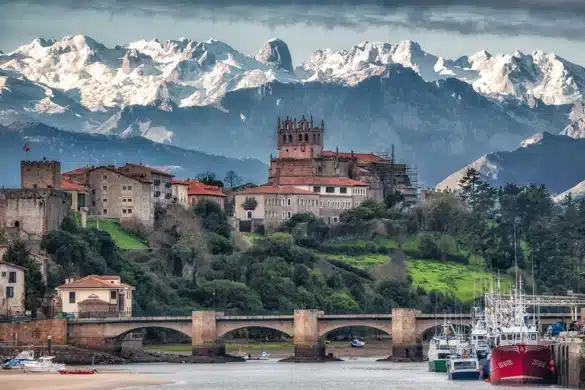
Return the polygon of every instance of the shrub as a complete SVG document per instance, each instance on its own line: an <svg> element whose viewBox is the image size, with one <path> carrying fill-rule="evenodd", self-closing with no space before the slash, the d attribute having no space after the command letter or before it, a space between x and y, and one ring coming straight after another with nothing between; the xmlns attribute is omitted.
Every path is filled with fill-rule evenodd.
<svg viewBox="0 0 585 390"><path fill-rule="evenodd" d="M419 249L420 254L423 258L430 259L439 259L441 256L441 252L439 248L432 235L428 234L422 234L420 238Z"/></svg>

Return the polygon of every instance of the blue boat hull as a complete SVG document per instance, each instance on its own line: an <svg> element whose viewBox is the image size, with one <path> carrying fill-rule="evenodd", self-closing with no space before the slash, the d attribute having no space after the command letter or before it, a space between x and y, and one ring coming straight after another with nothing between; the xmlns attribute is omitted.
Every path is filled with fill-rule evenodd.
<svg viewBox="0 0 585 390"><path fill-rule="evenodd" d="M460 372L454 371L456 372L448 372L448 378L451 380L479 380L480 378L480 374L476 371L466 371Z"/></svg>
<svg viewBox="0 0 585 390"><path fill-rule="evenodd" d="M481 379L489 379L490 375L490 360L486 358L480 361L480 367L482 368L483 378Z"/></svg>

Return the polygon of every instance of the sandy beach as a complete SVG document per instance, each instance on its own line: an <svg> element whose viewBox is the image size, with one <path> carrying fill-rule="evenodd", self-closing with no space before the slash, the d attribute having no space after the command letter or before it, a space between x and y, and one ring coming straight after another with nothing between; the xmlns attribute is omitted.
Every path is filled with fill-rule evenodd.
<svg viewBox="0 0 585 390"><path fill-rule="evenodd" d="M173 381L165 380L147 375L125 372L107 372L97 373L93 375L63 375L56 373L26 373L9 370L2 370L0 373L0 388L3 390L30 390L37 389L48 390L91 389L111 390L134 386L145 386L169 384Z"/></svg>

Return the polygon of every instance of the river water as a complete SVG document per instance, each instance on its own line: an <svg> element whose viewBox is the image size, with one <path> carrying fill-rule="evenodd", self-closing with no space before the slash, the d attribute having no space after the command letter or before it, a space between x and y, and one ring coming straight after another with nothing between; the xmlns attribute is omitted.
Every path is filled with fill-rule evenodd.
<svg viewBox="0 0 585 390"><path fill-rule="evenodd" d="M118 368L146 374L152 374L176 383L172 385L134 388L132 389L207 390L379 390L400 389L409 390L438 389L450 390L461 389L477 390L490 388L491 384L480 381L448 381L446 373L429 373L427 363L402 363L376 362L374 358L361 358L340 362L291 364L293 363L279 363L275 360L267 361L250 361L243 363L209 364L140 364L129 366L118 366ZM524 389L543 389L543 387L524 387ZM506 389L506 387L500 386L495 389ZM559 387L545 387L550 390Z"/></svg>

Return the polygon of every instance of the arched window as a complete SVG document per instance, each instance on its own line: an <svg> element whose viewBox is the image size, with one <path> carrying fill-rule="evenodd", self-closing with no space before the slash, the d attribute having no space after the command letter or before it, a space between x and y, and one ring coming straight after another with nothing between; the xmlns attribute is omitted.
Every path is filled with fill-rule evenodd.
<svg viewBox="0 0 585 390"><path fill-rule="evenodd" d="M253 213L250 209L248 212L247 210L247 217L248 219L252 219Z"/></svg>
<svg viewBox="0 0 585 390"><path fill-rule="evenodd" d="M286 135L284 135L282 136L283 140L283 143L286 143Z"/></svg>
<svg viewBox="0 0 585 390"><path fill-rule="evenodd" d="M304 141L307 142L308 142L308 135L306 132L304 135Z"/></svg>
<svg viewBox="0 0 585 390"><path fill-rule="evenodd" d="M292 134L291 136L289 133L288 138L289 143L292 143Z"/></svg>
<svg viewBox="0 0 585 390"><path fill-rule="evenodd" d="M298 137L298 141L302 141L302 134L299 134Z"/></svg>
<svg viewBox="0 0 585 390"><path fill-rule="evenodd" d="M313 140L313 143L316 143L316 134L313 134L313 138L312 136Z"/></svg>
<svg viewBox="0 0 585 390"><path fill-rule="evenodd" d="M19 222L18 220L14 222L14 227L18 229L19 227L20 229L20 220Z"/></svg>

